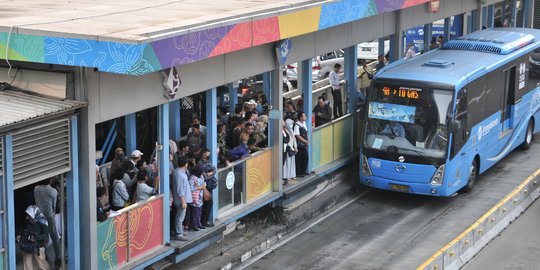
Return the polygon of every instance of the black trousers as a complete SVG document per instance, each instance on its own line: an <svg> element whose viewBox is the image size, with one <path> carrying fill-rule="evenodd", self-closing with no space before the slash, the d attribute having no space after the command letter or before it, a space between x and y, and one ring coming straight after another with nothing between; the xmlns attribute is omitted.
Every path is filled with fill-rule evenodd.
<svg viewBox="0 0 540 270"><path fill-rule="evenodd" d="M334 102L333 111L333 115L334 119L336 119L342 116L343 116L342 105L342 98L341 89L337 89L339 90L332 90L332 94Z"/></svg>
<svg viewBox="0 0 540 270"><path fill-rule="evenodd" d="M306 174L307 170L308 160L308 153L306 148L304 147L298 146L298 151L295 156L296 172L297 175L302 175Z"/></svg>
<svg viewBox="0 0 540 270"><path fill-rule="evenodd" d="M212 211L213 205L213 199L212 199L208 201L204 201L202 208L202 215L201 220L203 227L205 224L212 223L209 219L210 219L210 215ZM209 192L212 193L212 190L208 189Z"/></svg>

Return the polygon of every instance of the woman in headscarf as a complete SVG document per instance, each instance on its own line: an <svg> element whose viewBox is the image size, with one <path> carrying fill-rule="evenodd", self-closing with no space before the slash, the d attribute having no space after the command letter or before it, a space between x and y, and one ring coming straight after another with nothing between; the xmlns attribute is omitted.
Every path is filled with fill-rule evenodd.
<svg viewBox="0 0 540 270"><path fill-rule="evenodd" d="M294 135L293 134L293 129L294 121L291 119L286 119L284 122L284 126L282 130L284 148L283 149L284 153L283 158L283 173L284 185L290 184L294 184L297 182L293 179L296 178L296 169L295 156L297 152L297 143Z"/></svg>

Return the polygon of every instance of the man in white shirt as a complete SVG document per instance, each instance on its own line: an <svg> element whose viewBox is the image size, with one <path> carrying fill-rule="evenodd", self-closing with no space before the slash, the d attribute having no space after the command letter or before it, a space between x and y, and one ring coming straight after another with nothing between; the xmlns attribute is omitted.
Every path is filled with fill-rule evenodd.
<svg viewBox="0 0 540 270"><path fill-rule="evenodd" d="M339 82L339 77L338 73L341 69L341 65L337 62L334 66L333 70L329 73L329 81L332 88L332 93L334 104L334 110L333 112L334 118L338 118L342 116L343 116L342 105L342 98L341 87L343 84Z"/></svg>
<svg viewBox="0 0 540 270"><path fill-rule="evenodd" d="M408 45L408 49L405 57L405 60L412 59L415 55L416 53L414 49L414 45L411 41Z"/></svg>

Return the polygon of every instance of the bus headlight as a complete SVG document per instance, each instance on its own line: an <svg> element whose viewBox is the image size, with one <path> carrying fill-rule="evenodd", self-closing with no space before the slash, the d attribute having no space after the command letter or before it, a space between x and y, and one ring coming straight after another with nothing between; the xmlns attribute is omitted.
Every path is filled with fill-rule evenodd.
<svg viewBox="0 0 540 270"><path fill-rule="evenodd" d="M444 173L445 166L444 164L440 166L439 167L434 175L431 180L431 184L434 185L442 185Z"/></svg>
<svg viewBox="0 0 540 270"><path fill-rule="evenodd" d="M363 155L362 156L362 175L365 176L371 176L372 174L371 170L369 166L367 158Z"/></svg>

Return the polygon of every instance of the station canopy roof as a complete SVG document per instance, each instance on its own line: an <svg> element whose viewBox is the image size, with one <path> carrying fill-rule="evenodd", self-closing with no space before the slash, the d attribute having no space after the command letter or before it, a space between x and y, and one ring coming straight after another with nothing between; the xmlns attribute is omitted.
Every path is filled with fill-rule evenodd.
<svg viewBox="0 0 540 270"><path fill-rule="evenodd" d="M176 0L120 0L114 1L94 0L0 0L3 12L0 18L0 51L7 51L9 60L96 68L100 71L132 75L141 75L272 42L317 31L364 18L425 3L431 0L401 0L397 1L375 0ZM0 59L5 59L5 53L1 53Z"/></svg>
<svg viewBox="0 0 540 270"><path fill-rule="evenodd" d="M67 100L61 100L53 99L21 91L5 90L0 90L0 133L7 131L22 125L28 125L37 121L41 121L64 114L68 114L76 109L86 106L86 102L82 102Z"/></svg>

